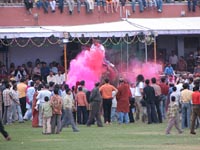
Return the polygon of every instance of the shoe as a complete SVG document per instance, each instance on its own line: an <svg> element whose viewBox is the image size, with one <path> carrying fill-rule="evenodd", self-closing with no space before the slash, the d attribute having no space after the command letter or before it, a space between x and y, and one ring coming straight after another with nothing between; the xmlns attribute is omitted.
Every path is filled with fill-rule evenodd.
<svg viewBox="0 0 200 150"><path fill-rule="evenodd" d="M166 133L166 135L170 135L170 133Z"/></svg>
<svg viewBox="0 0 200 150"><path fill-rule="evenodd" d="M73 132L80 132L78 131L80 130L77 129L73 130Z"/></svg>
<svg viewBox="0 0 200 150"><path fill-rule="evenodd" d="M5 139L6 141L10 141L11 139L10 135L9 137L8 135Z"/></svg>
<svg viewBox="0 0 200 150"><path fill-rule="evenodd" d="M86 124L87 127L91 127L91 124Z"/></svg>
<svg viewBox="0 0 200 150"><path fill-rule="evenodd" d="M182 134L183 132L184 131L180 131L179 134Z"/></svg>
<svg viewBox="0 0 200 150"><path fill-rule="evenodd" d="M190 134L196 135L196 132L192 131L191 130Z"/></svg>
<svg viewBox="0 0 200 150"><path fill-rule="evenodd" d="M163 11L161 9L157 9L159 10L157 11L161 13Z"/></svg>

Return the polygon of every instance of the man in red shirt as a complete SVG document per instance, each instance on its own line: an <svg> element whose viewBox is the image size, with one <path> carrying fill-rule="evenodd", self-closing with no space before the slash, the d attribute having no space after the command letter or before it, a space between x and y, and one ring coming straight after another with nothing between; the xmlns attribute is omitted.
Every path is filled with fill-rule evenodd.
<svg viewBox="0 0 200 150"><path fill-rule="evenodd" d="M160 97L161 101L160 106L161 104L161 110L162 118L165 119L166 117L166 113L167 99L168 94L169 90L169 86L166 84L164 76L162 79L161 77L161 83L159 84L161 89L161 96Z"/></svg>
<svg viewBox="0 0 200 150"><path fill-rule="evenodd" d="M199 87L194 86L196 87L194 87L194 92L192 94L192 105L193 103L192 108L192 119L190 133L192 134L196 134L195 130L194 132L195 128L195 122L197 118L198 115L200 118L200 96Z"/></svg>

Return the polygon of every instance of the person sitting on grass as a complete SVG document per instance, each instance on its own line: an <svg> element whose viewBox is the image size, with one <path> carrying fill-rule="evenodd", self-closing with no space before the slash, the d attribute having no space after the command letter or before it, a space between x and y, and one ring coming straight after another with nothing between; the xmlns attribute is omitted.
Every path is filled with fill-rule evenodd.
<svg viewBox="0 0 200 150"><path fill-rule="evenodd" d="M168 109L167 115L168 119L169 119L168 124L166 131L166 135L169 135L171 130L174 125L175 125L176 129L178 130L179 134L183 133L183 132L179 127L179 120L178 118L179 114L178 116L179 111L179 107L177 103L176 102L176 97L174 96L172 96L171 99Z"/></svg>

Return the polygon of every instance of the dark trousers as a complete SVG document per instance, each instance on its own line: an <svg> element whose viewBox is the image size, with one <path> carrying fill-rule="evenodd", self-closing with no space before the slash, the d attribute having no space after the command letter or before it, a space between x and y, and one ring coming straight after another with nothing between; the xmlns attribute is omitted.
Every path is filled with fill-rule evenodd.
<svg viewBox="0 0 200 150"><path fill-rule="evenodd" d="M194 132L195 128L195 122L198 116L200 117L200 104L198 105L193 105L192 108L192 115L191 128L191 132Z"/></svg>
<svg viewBox="0 0 200 150"><path fill-rule="evenodd" d="M162 123L162 116L160 108L160 101L158 97L156 97L155 104L158 117L159 123Z"/></svg>
<svg viewBox="0 0 200 150"><path fill-rule="evenodd" d="M104 117L104 121L105 123L108 122L110 123L111 121L111 111L112 103L112 99L103 99L103 107Z"/></svg>
<svg viewBox="0 0 200 150"><path fill-rule="evenodd" d="M5 137L3 138L7 138L8 137L8 133L4 130L4 127L1 120L0 121L0 130L1 134Z"/></svg>
<svg viewBox="0 0 200 150"><path fill-rule="evenodd" d="M189 0L188 1L188 11L191 11L191 7L192 7L192 11L195 12L196 9L195 8L197 4L197 0L191 0L193 1Z"/></svg>
<svg viewBox="0 0 200 150"><path fill-rule="evenodd" d="M149 124L153 123L157 123L158 121L158 120L155 108L155 104L151 104L147 103L147 108L148 122Z"/></svg>
<svg viewBox="0 0 200 150"><path fill-rule="evenodd" d="M62 129L65 125L65 124L73 126L72 127L73 131L74 131L78 130L74 121L74 118L72 113L72 109L67 108L63 111L65 112L61 123L61 129L59 130L63 130Z"/></svg>
<svg viewBox="0 0 200 150"><path fill-rule="evenodd" d="M129 121L130 123L134 123L135 122L132 110L132 107L129 107L130 111L129 109Z"/></svg>
<svg viewBox="0 0 200 150"><path fill-rule="evenodd" d="M88 117L87 110L86 106L78 106L77 109L77 120L78 124L86 124L87 122Z"/></svg>
<svg viewBox="0 0 200 150"><path fill-rule="evenodd" d="M56 134L54 133L59 134L61 127L61 115L59 114L53 114L53 116L51 118L51 128L52 134ZM56 133L55 131L56 128Z"/></svg>
<svg viewBox="0 0 200 150"><path fill-rule="evenodd" d="M22 113L23 118L26 112L26 97L21 97L23 98L19 98L21 108L22 112Z"/></svg>
<svg viewBox="0 0 200 150"><path fill-rule="evenodd" d="M100 108L101 102L92 102L91 105L91 110L89 116L88 123L87 121L87 126L91 126L89 125L93 124L94 120L95 119L96 119L97 125L97 126L102 127L103 126L102 123L100 115Z"/></svg>

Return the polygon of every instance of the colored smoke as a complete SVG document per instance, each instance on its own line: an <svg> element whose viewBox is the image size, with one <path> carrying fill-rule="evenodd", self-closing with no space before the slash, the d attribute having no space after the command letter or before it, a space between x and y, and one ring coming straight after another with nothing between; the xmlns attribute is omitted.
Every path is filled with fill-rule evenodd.
<svg viewBox="0 0 200 150"><path fill-rule="evenodd" d="M134 59L130 60L128 64L124 62L119 63L117 67L116 65L118 71L114 71L116 70L111 67L106 68L103 64L105 63L104 60L104 54L101 50L95 49L97 50L87 51L89 50L84 50L77 55L77 57L70 62L70 66L66 83L71 87L75 85L77 81L79 81L84 80L86 88L90 90L94 87L95 82L99 82L103 73L104 73L109 70L109 78L115 80L118 75L123 77L127 79L127 80L131 82L135 82L138 74L142 74L143 75L145 79L150 79L153 77L159 78L161 73L162 73L162 65L160 64L156 64L153 62L144 63L144 62Z"/></svg>
<svg viewBox="0 0 200 150"><path fill-rule="evenodd" d="M103 69L102 63L103 64L104 55L102 51L100 50L94 50L90 51L86 50L84 50L80 53L79 53L77 57L70 62L70 66L68 74L67 85L68 83L70 87L74 86L77 81L79 81L84 80L86 88L90 90L94 87L95 82L99 82Z"/></svg>
<svg viewBox="0 0 200 150"><path fill-rule="evenodd" d="M153 62L149 62L145 63L141 61L137 60L134 59L134 60L129 61L128 68L126 63L124 63L120 64L120 68L123 68L120 70L120 74L124 79L125 77L128 81L132 82L136 82L136 79L137 75L141 74L143 75L145 79L152 79L150 78L154 77L158 79L162 73L162 66L161 64L157 64Z"/></svg>

